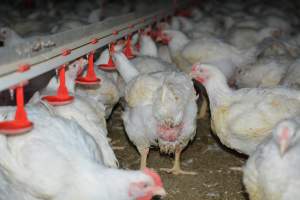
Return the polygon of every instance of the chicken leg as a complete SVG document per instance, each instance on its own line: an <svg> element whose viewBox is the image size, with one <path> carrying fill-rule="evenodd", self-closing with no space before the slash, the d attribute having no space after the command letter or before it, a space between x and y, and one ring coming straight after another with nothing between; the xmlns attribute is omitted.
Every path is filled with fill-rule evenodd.
<svg viewBox="0 0 300 200"><path fill-rule="evenodd" d="M162 168L159 170L169 173L173 173L175 175L183 174L184 175L197 175L197 172L193 172L183 171L180 166L180 156L183 149L181 147L177 146L175 152L175 159L173 168L170 169L166 168Z"/></svg>
<svg viewBox="0 0 300 200"><path fill-rule="evenodd" d="M111 138L109 138L109 142L112 147L113 150L124 150L125 148L125 146L115 146L118 142L119 144L119 140L114 141L113 142Z"/></svg>
<svg viewBox="0 0 300 200"><path fill-rule="evenodd" d="M199 110L198 117L198 119L204 119L207 113L208 107L208 103L206 98L203 94L202 97L203 100L201 106Z"/></svg>
<svg viewBox="0 0 300 200"><path fill-rule="evenodd" d="M146 168L147 166L147 157L149 152L149 148L138 148L138 150L141 156L140 167L141 170Z"/></svg>

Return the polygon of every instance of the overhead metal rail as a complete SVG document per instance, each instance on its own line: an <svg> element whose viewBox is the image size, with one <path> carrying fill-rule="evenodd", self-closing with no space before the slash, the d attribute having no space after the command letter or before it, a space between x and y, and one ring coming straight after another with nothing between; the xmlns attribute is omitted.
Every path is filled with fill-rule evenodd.
<svg viewBox="0 0 300 200"><path fill-rule="evenodd" d="M2 48L3 52L0 52L0 91L2 91L13 86L14 86L23 81L29 80L40 75L57 68L64 64L72 61L76 59L115 41L123 37L164 19L169 16L173 15L175 9L171 2L166 8L146 14L130 14L113 18L97 23L81 27L46 37L36 38L30 41L27 41L12 48ZM35 50L33 47L37 41L46 43L50 43L54 46ZM30 69L22 73L18 72L19 67L29 65ZM62 56L62 54L66 50L72 52L66 56Z"/></svg>

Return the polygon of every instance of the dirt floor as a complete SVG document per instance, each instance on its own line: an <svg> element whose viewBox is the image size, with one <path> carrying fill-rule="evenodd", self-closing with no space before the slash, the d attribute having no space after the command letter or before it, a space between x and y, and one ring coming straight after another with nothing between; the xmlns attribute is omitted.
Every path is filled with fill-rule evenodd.
<svg viewBox="0 0 300 200"><path fill-rule="evenodd" d="M210 133L210 124L208 119L198 121L198 130L194 142L188 146L182 155L182 167L184 170L195 171L199 174L195 176L183 175L176 176L159 171L169 196L163 199L170 200L246 200L248 199L242 184L242 173L239 169L245 162L246 158L231 151L220 145L216 138ZM108 123L108 128L110 136L114 142L114 146L125 146L125 150L116 150L116 152L121 168L132 169L138 169L139 165L139 155L134 145L130 143L125 133L122 125L122 121L120 117L121 113L121 108L119 105ZM173 161L172 157L160 154L158 149L151 149L148 161L148 167L157 170L162 167L172 167Z"/></svg>

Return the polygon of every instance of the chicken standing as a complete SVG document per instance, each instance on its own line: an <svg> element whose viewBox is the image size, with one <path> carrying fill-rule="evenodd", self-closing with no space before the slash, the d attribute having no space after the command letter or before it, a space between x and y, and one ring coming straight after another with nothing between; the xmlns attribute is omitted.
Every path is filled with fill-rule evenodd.
<svg viewBox="0 0 300 200"><path fill-rule="evenodd" d="M254 154L248 160L244 169L244 176L243 181L250 196L250 200L291 200L300 199L300 193L299 189L300 185L300 175L299 171L300 157L300 118L296 118L282 121L274 128L272 136L267 139L261 144L258 147Z"/></svg>
<svg viewBox="0 0 300 200"><path fill-rule="evenodd" d="M80 200L84 199L93 200L149 200L156 195L165 195L162 183L158 175L147 169L144 172L140 171L128 171L108 168L104 167L104 162L101 158L98 147L93 138L82 129L76 122L59 117L50 115L48 109L40 105L29 105L27 108L28 116L34 123L34 129L28 133L12 137L0 134L0 149L1 153L0 164L0 200L35 200L44 199L67 200ZM12 119L14 115L15 108L2 107L1 112L0 121L5 118Z"/></svg>
<svg viewBox="0 0 300 200"><path fill-rule="evenodd" d="M169 154L175 153L175 161L173 169L161 169L170 173L179 174L196 174L193 172L186 172L180 169L180 156L182 151L186 146L194 137L196 133L196 116L197 110L196 101L196 97L191 80L185 74L176 72L160 72L145 74L139 74L138 70L128 61L124 54L120 53L114 53L114 59L118 70L126 83L125 97L127 104L123 117L125 128L130 140L136 145L141 157L141 168L145 168L148 153L151 146L159 146L161 152Z"/></svg>
<svg viewBox="0 0 300 200"><path fill-rule="evenodd" d="M264 88L248 88L237 90L233 90L227 86L225 75L216 67L211 65L195 63L191 75L194 79L203 84L207 91L210 102L211 117L212 130L220 139L223 144L242 153L250 155L254 152L258 144L271 133L273 127L281 120L286 118L295 116L300 114L300 93L297 91L284 88L262 89Z"/></svg>

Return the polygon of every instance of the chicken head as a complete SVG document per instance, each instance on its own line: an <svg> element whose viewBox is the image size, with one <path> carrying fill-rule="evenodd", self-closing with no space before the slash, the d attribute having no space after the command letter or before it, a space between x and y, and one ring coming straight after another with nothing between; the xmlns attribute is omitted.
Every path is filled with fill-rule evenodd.
<svg viewBox="0 0 300 200"><path fill-rule="evenodd" d="M153 196L158 196L162 197L166 195L166 191L164 190L162 181L159 175L155 172L147 168L146 167L143 171L150 179L140 181L136 182L130 184L129 189L129 196L130 196L137 200L151 200Z"/></svg>

